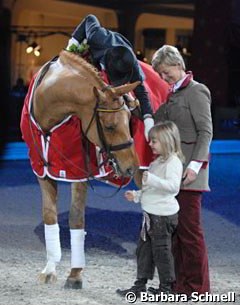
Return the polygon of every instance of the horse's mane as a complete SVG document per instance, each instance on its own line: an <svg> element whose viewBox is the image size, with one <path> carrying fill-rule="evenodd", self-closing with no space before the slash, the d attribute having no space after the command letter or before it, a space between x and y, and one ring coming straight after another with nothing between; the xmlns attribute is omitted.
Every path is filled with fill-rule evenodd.
<svg viewBox="0 0 240 305"><path fill-rule="evenodd" d="M101 77L99 72L94 66L89 63L84 59L78 55L72 52L66 51L67 50L62 50L59 57L62 63L64 64L68 64L75 68L80 70L84 69L87 72L103 87L105 86L104 82Z"/></svg>

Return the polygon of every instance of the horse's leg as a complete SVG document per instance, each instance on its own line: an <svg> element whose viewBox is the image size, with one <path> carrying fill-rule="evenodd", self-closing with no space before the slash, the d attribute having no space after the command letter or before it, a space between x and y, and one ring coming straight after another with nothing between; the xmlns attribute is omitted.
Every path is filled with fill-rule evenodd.
<svg viewBox="0 0 240 305"><path fill-rule="evenodd" d="M42 271L39 277L40 281L44 283L51 283L56 281L56 264L60 262L61 256L61 252L59 230L59 226L57 222L57 183L49 178L43 179L38 179L41 188L42 196L43 208L42 208L44 227L45 238L47 258L47 263L45 267Z"/></svg>
<svg viewBox="0 0 240 305"><path fill-rule="evenodd" d="M72 199L69 217L69 221L71 244L71 271L67 279L64 288L81 289L82 287L82 280L81 273L85 265L85 254L84 250L85 234L85 207L87 191L87 182L82 182L80 183L72 183L71 187L72 193Z"/></svg>

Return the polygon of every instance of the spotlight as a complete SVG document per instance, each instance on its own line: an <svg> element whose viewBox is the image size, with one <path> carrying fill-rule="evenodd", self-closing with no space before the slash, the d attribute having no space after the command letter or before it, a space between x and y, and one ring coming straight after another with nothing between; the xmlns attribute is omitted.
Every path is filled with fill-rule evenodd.
<svg viewBox="0 0 240 305"><path fill-rule="evenodd" d="M32 41L31 45L30 43L26 49L26 53L30 54L31 53L38 47L40 46L34 41L33 43Z"/></svg>
<svg viewBox="0 0 240 305"><path fill-rule="evenodd" d="M41 47L38 45L34 50L34 55L38 57L40 56L41 51Z"/></svg>

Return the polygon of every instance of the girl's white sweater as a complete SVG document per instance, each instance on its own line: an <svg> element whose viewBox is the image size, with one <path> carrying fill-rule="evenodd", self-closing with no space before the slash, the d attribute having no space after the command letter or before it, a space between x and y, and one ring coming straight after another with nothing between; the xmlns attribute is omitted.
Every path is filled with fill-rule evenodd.
<svg viewBox="0 0 240 305"><path fill-rule="evenodd" d="M148 213L156 215L165 216L173 215L177 213L179 209L179 205L175 197L179 193L182 176L183 166L181 161L175 154L171 156L165 161L162 161L160 156L152 162L149 167L149 171L147 181L143 185L141 190L135 192L134 199L135 202L141 202L142 209Z"/></svg>

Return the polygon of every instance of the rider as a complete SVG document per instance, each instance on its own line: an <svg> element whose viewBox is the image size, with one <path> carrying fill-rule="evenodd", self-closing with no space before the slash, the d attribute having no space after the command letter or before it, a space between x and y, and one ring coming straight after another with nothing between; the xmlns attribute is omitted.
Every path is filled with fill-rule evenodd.
<svg viewBox="0 0 240 305"><path fill-rule="evenodd" d="M140 66L129 41L119 33L108 30L101 26L99 20L93 15L88 15L77 27L74 31L71 38L68 43L67 50L77 50L85 39L86 40L90 51L93 63L100 70L105 70L108 78L111 85L116 86L122 85L128 82L142 81L133 92L140 103L141 112L144 122L144 132L146 140L148 141L148 132L154 124L152 116L153 113L147 90L143 84L145 76Z"/></svg>

